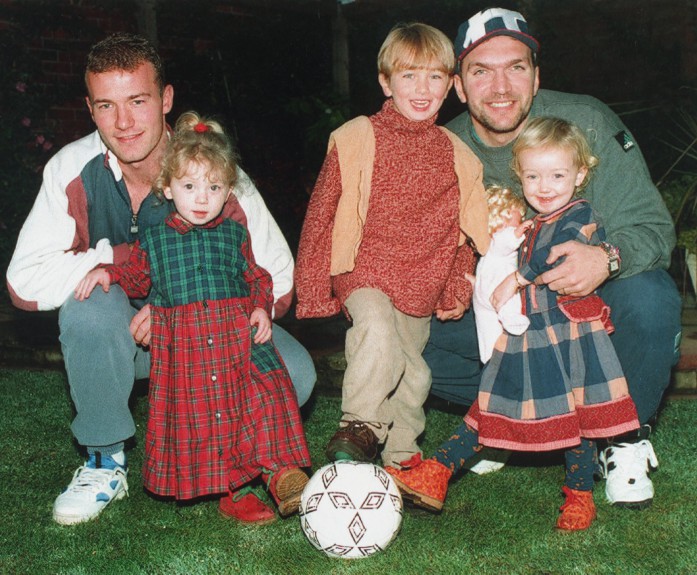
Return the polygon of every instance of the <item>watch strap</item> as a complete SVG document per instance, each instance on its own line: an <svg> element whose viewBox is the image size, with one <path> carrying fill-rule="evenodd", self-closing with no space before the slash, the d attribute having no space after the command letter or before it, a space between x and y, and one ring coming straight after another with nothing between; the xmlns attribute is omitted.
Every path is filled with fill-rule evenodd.
<svg viewBox="0 0 697 575"><path fill-rule="evenodd" d="M600 242L599 245L605 252L608 259L607 266L609 276L612 278L618 275L621 270L621 257L619 248L607 242Z"/></svg>

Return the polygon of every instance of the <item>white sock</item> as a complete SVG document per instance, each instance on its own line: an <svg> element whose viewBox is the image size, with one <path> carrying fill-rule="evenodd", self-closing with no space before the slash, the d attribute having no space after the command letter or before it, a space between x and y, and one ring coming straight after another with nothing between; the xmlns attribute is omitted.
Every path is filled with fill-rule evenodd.
<svg viewBox="0 0 697 575"><path fill-rule="evenodd" d="M123 467L125 467L126 460L125 453L122 449L121 451L110 456L114 459L115 462Z"/></svg>

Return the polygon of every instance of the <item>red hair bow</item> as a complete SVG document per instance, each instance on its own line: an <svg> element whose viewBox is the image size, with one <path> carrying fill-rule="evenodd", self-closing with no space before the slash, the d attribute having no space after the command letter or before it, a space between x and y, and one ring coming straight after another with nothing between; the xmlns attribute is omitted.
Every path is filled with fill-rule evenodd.
<svg viewBox="0 0 697 575"><path fill-rule="evenodd" d="M198 122L194 127L194 131L201 133L208 132L209 128L205 123L201 122Z"/></svg>

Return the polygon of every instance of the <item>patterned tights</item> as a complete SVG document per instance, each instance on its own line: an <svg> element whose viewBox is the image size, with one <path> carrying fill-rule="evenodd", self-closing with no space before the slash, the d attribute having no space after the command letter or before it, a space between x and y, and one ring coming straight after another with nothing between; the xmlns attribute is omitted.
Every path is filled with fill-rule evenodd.
<svg viewBox="0 0 697 575"><path fill-rule="evenodd" d="M466 462L484 448L479 444L477 431L463 422L458 427L448 440L442 443L436 452L433 458L450 469L455 474L463 468ZM595 441L582 438L580 445L565 451L566 472L564 484L571 489L583 491L589 491L593 489L594 482L593 475L597 458Z"/></svg>

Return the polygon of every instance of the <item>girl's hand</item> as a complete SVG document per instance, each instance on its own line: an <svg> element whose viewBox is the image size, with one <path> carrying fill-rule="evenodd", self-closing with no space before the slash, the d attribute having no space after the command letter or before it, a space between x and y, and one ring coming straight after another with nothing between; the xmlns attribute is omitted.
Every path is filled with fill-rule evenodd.
<svg viewBox="0 0 697 575"><path fill-rule="evenodd" d="M250 317L250 325L258 327L253 339L254 343L259 344L266 343L271 339L272 333L272 323L266 311L261 308L255 308Z"/></svg>
<svg viewBox="0 0 697 575"><path fill-rule="evenodd" d="M89 297L96 285L101 284L104 292L109 292L110 282L110 277L105 268L95 268L86 275L78 284L74 292L74 296L76 300L81 301Z"/></svg>
<svg viewBox="0 0 697 575"><path fill-rule="evenodd" d="M146 304L135 314L130 323L129 329L136 343L143 347L148 347L151 339L151 321L150 304Z"/></svg>
<svg viewBox="0 0 697 575"><path fill-rule="evenodd" d="M499 284L490 297L490 301L496 312L499 312L505 303L513 297L519 289L519 285L516 276L516 271L508 276Z"/></svg>

